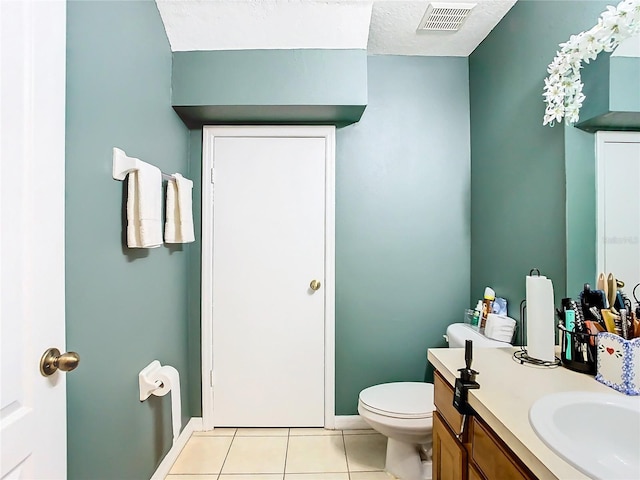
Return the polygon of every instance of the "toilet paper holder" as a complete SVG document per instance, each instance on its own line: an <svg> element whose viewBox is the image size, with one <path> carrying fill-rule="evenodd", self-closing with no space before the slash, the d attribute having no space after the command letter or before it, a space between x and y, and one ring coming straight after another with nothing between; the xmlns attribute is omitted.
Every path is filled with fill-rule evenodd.
<svg viewBox="0 0 640 480"><path fill-rule="evenodd" d="M154 360L149 365L139 372L140 401L143 401L153 394L153 392L163 387L164 387L163 382L154 378L155 376L154 372L162 367L158 360Z"/></svg>
<svg viewBox="0 0 640 480"><path fill-rule="evenodd" d="M158 360L154 360L139 372L139 385L140 401L143 402L152 395L160 396L170 395L171 401L171 418L173 438L174 445L178 439L182 427L181 414L181 401L179 372L172 365L166 365L162 366Z"/></svg>

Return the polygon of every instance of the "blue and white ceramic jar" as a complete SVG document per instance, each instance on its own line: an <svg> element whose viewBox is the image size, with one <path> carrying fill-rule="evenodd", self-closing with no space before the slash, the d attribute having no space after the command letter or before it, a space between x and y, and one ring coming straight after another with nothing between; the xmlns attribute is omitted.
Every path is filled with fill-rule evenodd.
<svg viewBox="0 0 640 480"><path fill-rule="evenodd" d="M627 395L640 395L640 337L632 340L626 340L615 334L601 331L598 335L597 358L597 369L596 380L614 389Z"/></svg>

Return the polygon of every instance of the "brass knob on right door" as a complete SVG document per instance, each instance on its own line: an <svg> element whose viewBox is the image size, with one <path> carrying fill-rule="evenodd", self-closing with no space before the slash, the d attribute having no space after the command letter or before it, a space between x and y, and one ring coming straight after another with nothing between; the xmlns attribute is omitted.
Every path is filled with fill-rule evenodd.
<svg viewBox="0 0 640 480"><path fill-rule="evenodd" d="M310 287L313 291L317 291L321 286L321 282L315 279L310 282Z"/></svg>

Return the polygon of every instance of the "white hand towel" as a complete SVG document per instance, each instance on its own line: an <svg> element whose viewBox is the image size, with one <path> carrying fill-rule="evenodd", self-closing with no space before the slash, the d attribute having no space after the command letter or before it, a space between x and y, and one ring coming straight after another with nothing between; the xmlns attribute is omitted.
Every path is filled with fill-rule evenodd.
<svg viewBox="0 0 640 480"><path fill-rule="evenodd" d="M167 183L166 211L165 232L165 243L189 243L195 241L192 208L192 194L193 182L176 172L173 176L175 180Z"/></svg>
<svg viewBox="0 0 640 480"><path fill-rule="evenodd" d="M161 171L152 165L143 162L139 162L138 170L130 171L128 181L127 214L127 244L129 248L158 248L162 243L162 230L161 207L162 182Z"/></svg>

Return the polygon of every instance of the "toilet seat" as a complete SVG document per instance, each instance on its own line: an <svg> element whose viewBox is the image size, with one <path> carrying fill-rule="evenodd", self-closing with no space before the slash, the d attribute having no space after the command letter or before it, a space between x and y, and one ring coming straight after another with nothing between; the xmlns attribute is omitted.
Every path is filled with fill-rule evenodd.
<svg viewBox="0 0 640 480"><path fill-rule="evenodd" d="M372 386L361 391L359 397L360 405L370 411L384 416L402 419L420 419L431 418L435 409L433 397L434 393L433 384L418 382L396 382Z"/></svg>

